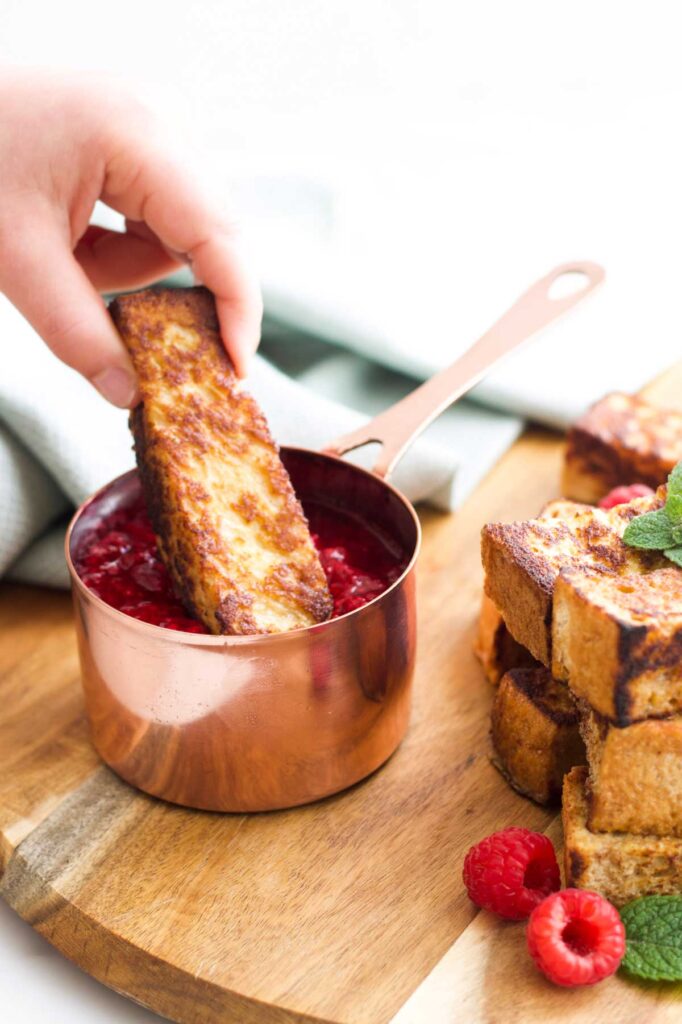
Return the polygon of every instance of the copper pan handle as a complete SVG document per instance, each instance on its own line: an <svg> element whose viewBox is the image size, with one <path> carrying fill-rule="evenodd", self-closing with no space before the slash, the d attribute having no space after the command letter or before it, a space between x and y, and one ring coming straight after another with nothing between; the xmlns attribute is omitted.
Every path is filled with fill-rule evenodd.
<svg viewBox="0 0 682 1024"><path fill-rule="evenodd" d="M336 440L325 448L326 453L341 455L369 443L379 443L383 446L372 471L381 478L388 476L409 446L438 415L479 382L492 367L536 332L575 305L603 281L606 272L598 264L588 261L576 261L558 266L528 289L500 319L475 343L449 367L441 371L368 423ZM580 274L586 278L584 286L568 295L556 298L550 297L550 290L555 281L564 274Z"/></svg>

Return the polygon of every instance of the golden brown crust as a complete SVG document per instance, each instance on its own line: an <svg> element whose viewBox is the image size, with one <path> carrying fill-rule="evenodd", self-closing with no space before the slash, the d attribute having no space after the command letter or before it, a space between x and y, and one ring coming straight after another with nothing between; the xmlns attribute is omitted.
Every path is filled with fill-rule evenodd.
<svg viewBox="0 0 682 1024"><path fill-rule="evenodd" d="M568 773L564 779L562 816L564 836L565 878L566 886L584 888L598 892L619 907L637 897L656 894L670 895L682 892L682 839L669 836L637 835L630 833L594 833L589 830L587 822L589 808L586 790L587 769L579 766Z"/></svg>
<svg viewBox="0 0 682 1024"><path fill-rule="evenodd" d="M484 527L482 535L482 561L485 575L484 580L485 593L500 610L506 625L513 637L528 650L540 662L549 666L551 655L551 603L554 578L545 561L536 557L532 547L531 530L524 524L492 524Z"/></svg>
<svg viewBox="0 0 682 1024"><path fill-rule="evenodd" d="M596 503L615 486L643 482L654 488L665 482L674 465L682 459L682 412L657 408L637 396L614 393L597 402L568 432L562 490L566 496L578 501Z"/></svg>
<svg viewBox="0 0 682 1024"><path fill-rule="evenodd" d="M550 502L536 519L505 524L488 524L482 531L482 558L485 575L485 591L499 609L509 630L517 641L529 650L537 660L549 667L551 663L551 625L553 589L561 565L571 559L578 560L588 543L588 532L593 535L597 525L592 522L592 510L587 506L565 501ZM600 537L592 536L593 543L598 545ZM604 513L604 530L607 520Z"/></svg>
<svg viewBox="0 0 682 1024"><path fill-rule="evenodd" d="M578 713L565 686L554 680L544 666L531 669L514 669L505 674L495 695L491 718L491 738L495 754L493 761L514 788L541 804L556 802L560 798L563 775L574 765L584 763L585 754L578 728Z"/></svg>
<svg viewBox="0 0 682 1024"><path fill-rule="evenodd" d="M593 831L624 832L682 837L682 714L659 719L652 718L624 727L618 727L592 710L585 702L580 702L580 730L586 745L589 771L588 797L589 801L588 826Z"/></svg>
<svg viewBox="0 0 682 1024"><path fill-rule="evenodd" d="M606 511L567 501L551 503L537 519L507 524L490 524L484 528L482 536L482 556L485 573L485 591L500 610L512 635L559 678L565 678L560 661L552 656L552 626L555 586L560 573L572 569L592 568L597 574L618 575L633 571L646 571L661 564L661 557L656 553L640 552L625 545L621 538L627 524L635 515L661 507L665 499L665 489L661 488L657 494Z"/></svg>
<svg viewBox="0 0 682 1024"><path fill-rule="evenodd" d="M148 290L120 297L109 308L138 373L142 401L131 416L136 455L149 512L163 559L187 608L214 633L252 634L284 631L326 620L332 612L331 596L301 508L263 415L254 400L240 387L220 339L213 296L204 288Z"/></svg>
<svg viewBox="0 0 682 1024"><path fill-rule="evenodd" d="M505 673L511 669L538 666L537 662L526 648L517 643L507 628L501 614L493 602L487 595L483 594L479 617L477 634L474 646L474 652L481 663L487 678L493 685L497 685Z"/></svg>
<svg viewBox="0 0 682 1024"><path fill-rule="evenodd" d="M609 573L588 567L563 569L555 586L553 638L555 672L565 677L576 696L586 700L597 712L622 726L647 717L668 715L682 710L682 571L656 554L656 562L649 556L620 573Z"/></svg>

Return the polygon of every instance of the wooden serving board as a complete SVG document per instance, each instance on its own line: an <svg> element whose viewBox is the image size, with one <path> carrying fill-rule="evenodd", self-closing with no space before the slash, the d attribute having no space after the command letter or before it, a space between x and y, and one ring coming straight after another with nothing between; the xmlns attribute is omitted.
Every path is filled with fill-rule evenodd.
<svg viewBox="0 0 682 1024"><path fill-rule="evenodd" d="M594 1022L680 1021L682 997L676 987L642 987L616 976L593 989L566 992L547 983L525 954L523 925L503 923L471 906L461 883L462 860L469 846L492 831L514 824L547 831L560 842L556 812L540 808L512 792L488 761L490 689L470 651L480 596L479 530L485 521L530 516L558 490L561 444L559 437L532 429L512 448L456 517L424 512L425 541L419 574L419 650L412 723L404 743L384 769L346 793L295 811L245 816L192 812L151 799L131 789L100 764L87 739L69 597L63 594L7 585L0 588L0 891L11 906L64 954L102 982L177 1022L404 1024ZM681 404L682 366L649 391L662 403Z"/></svg>

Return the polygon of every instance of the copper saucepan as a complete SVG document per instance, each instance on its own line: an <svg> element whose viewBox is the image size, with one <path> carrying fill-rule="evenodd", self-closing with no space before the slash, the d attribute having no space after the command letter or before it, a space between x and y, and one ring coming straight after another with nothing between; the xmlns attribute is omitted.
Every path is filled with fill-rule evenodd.
<svg viewBox="0 0 682 1024"><path fill-rule="evenodd" d="M324 453L298 448L282 448L282 456L303 504L311 500L358 513L381 530L401 554L406 568L392 586L366 606L316 626L276 635L226 637L176 632L133 619L105 604L81 583L72 559L82 537L102 516L138 497L141 487L135 470L117 479L88 499L74 515L66 540L66 556L71 576L84 691L94 744L102 759L126 781L157 797L196 808L237 812L270 810L303 804L342 790L373 772L393 753L407 729L416 646L415 567L420 545L420 524L411 503L384 480L411 442L437 415L480 380L498 360L593 290L603 280L603 270L591 262L562 264L530 288L479 341L459 359L374 420L332 444ZM372 441L383 445L372 473L342 460L339 456ZM585 287L567 296L551 299L549 289L563 273L584 274Z"/></svg>

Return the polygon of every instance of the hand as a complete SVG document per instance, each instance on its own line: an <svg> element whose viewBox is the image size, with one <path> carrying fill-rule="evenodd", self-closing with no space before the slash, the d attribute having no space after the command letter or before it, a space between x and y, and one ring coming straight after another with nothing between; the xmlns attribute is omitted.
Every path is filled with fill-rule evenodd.
<svg viewBox="0 0 682 1024"><path fill-rule="evenodd" d="M151 283L188 261L198 279L215 294L222 338L240 377L259 341L262 306L258 284L246 265L233 225L205 198L190 175L168 155L158 138L153 119L137 101L92 78L21 70L0 70L0 289L27 318L57 356L84 375L113 404L127 408L139 400L133 366L97 292L133 289ZM126 216L125 233L88 226L97 199Z"/></svg>

